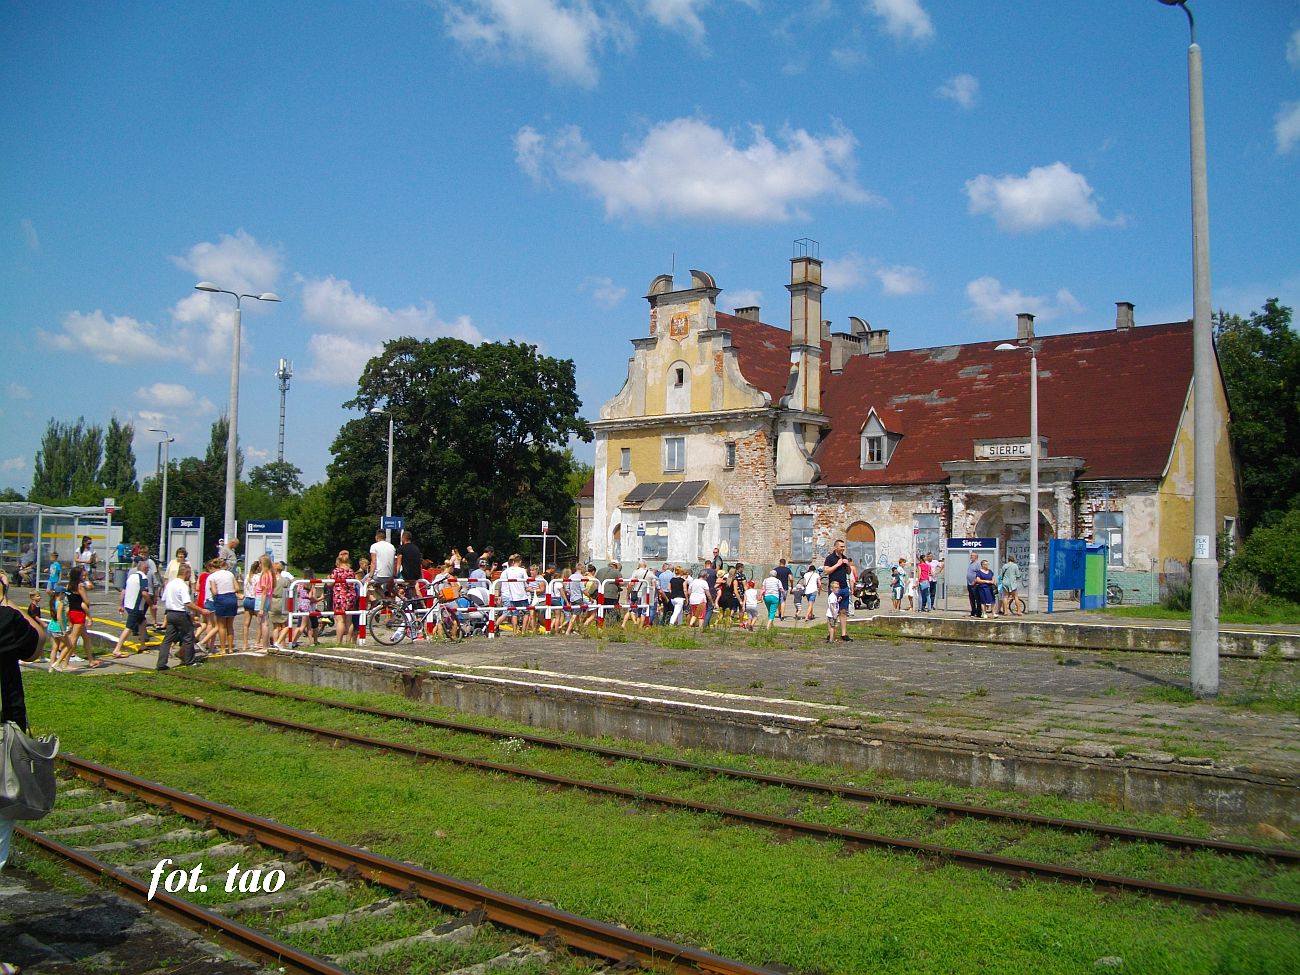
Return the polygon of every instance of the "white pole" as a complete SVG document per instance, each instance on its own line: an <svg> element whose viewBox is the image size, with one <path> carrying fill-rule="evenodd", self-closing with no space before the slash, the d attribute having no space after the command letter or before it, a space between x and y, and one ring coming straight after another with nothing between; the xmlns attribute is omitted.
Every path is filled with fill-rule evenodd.
<svg viewBox="0 0 1300 975"><path fill-rule="evenodd" d="M1031 431L1030 457L1029 563L1028 568L1029 597L1026 611L1033 613L1039 613L1039 447L1038 424L1038 377L1036 352L1030 343L1031 363L1030 390Z"/></svg>
<svg viewBox="0 0 1300 975"><path fill-rule="evenodd" d="M1193 349L1194 437L1193 558L1191 568L1192 598L1191 667L1192 690L1198 697L1214 696L1219 692L1218 625L1218 569L1216 547L1216 433L1218 428L1215 369L1211 323L1208 201L1201 49L1194 41L1188 51L1189 74L1194 262Z"/></svg>
<svg viewBox="0 0 1300 975"><path fill-rule="evenodd" d="M238 473L237 458L237 431L240 345L242 317L240 296L236 296L236 308L233 326L232 353L228 425L226 475L223 528L224 536L228 543L235 533L235 490Z"/></svg>
<svg viewBox="0 0 1300 975"><path fill-rule="evenodd" d="M167 529L168 525L167 518L168 483L169 455L169 446L173 439L169 438L163 442L164 454L162 485L161 514L161 542L160 559L165 566L170 560L170 554L168 550L169 539Z"/></svg>

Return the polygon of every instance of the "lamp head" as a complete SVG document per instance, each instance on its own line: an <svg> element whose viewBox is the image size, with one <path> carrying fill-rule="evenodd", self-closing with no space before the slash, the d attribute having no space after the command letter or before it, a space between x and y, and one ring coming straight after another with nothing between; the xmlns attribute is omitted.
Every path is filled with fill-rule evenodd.
<svg viewBox="0 0 1300 975"><path fill-rule="evenodd" d="M280 302L281 298L277 294L270 292L265 292L256 296L258 300Z"/></svg>
<svg viewBox="0 0 1300 975"><path fill-rule="evenodd" d="M376 407L372 407L369 411L370 414L375 416L388 415L389 411L387 410Z"/></svg>
<svg viewBox="0 0 1300 975"><path fill-rule="evenodd" d="M1015 351L1022 347L1008 342L1004 342L997 345L994 350L999 352L1008 351Z"/></svg>
<svg viewBox="0 0 1300 975"><path fill-rule="evenodd" d="M1162 4L1170 6L1181 6L1185 4L1186 0L1159 0Z"/></svg>
<svg viewBox="0 0 1300 975"><path fill-rule="evenodd" d="M215 293L221 290L213 283L205 281L200 281L195 286L196 290Z"/></svg>

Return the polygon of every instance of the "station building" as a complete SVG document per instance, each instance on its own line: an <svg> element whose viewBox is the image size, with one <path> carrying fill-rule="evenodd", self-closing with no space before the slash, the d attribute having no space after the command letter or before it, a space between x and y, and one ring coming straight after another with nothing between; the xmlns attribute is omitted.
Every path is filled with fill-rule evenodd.
<svg viewBox="0 0 1300 975"><path fill-rule="evenodd" d="M719 288L710 274L692 270L690 287L678 290L671 275L658 275L649 287L648 335L634 339L627 380L595 420L595 477L579 499L582 558L700 563L717 548L726 560L768 567L784 556L792 563L820 562L835 539L844 537L857 564L883 567L941 549L948 537L997 538L1001 552L1028 561L1029 355L995 350L998 341L891 351L889 332L854 316L841 331L822 318L822 263L804 252L791 259L789 327L764 324L757 306L718 311ZM1109 545L1110 573L1126 581L1137 599L1156 599L1159 585L1186 575L1192 540L1192 323L1136 325L1131 303L1119 302L1113 328L1037 337L1032 315L1018 315L1015 343L1036 350L1039 374L1040 565L1050 538L1090 538ZM1238 479L1227 431L1227 401L1220 376L1215 384L1219 522L1230 546L1237 533Z"/></svg>

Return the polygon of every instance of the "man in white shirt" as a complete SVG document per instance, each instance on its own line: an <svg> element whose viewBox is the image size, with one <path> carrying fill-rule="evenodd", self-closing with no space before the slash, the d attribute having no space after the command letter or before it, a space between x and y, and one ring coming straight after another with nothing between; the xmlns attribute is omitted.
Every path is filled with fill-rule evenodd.
<svg viewBox="0 0 1300 975"><path fill-rule="evenodd" d="M512 554L509 558L507 567L501 575L501 591L503 603L510 611L507 615L514 618L517 632L529 605L527 586L528 575L522 564L522 557L518 554Z"/></svg>
<svg viewBox="0 0 1300 975"><path fill-rule="evenodd" d="M207 610L200 608L193 600L190 588L192 572L188 564L182 563L177 578L168 582L163 590L161 598L166 614L166 630L159 652L156 670L167 671L170 646L175 642L180 642L182 655L182 666L195 666L195 637L192 613L208 614Z"/></svg>
<svg viewBox="0 0 1300 975"><path fill-rule="evenodd" d="M386 540L384 531L380 530L375 533L375 541L370 548L372 575L374 585L386 596L391 596L393 589L393 581L396 574L395 564L396 560L396 547Z"/></svg>
<svg viewBox="0 0 1300 975"><path fill-rule="evenodd" d="M142 650L146 639L145 624L147 611L151 602L149 582L143 567L143 560L137 556L134 561L133 567L126 579L118 612L125 615L125 624L111 656L119 658L129 656L123 649L127 637L132 634L136 635Z"/></svg>

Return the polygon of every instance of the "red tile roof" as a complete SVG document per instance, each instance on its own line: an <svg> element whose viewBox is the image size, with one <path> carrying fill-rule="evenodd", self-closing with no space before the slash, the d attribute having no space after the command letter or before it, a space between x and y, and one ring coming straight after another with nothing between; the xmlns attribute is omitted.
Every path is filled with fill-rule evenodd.
<svg viewBox="0 0 1300 975"><path fill-rule="evenodd" d="M838 377L829 375L829 344L823 344L823 410L833 425L813 456L824 472L820 483L835 485L938 483L948 479L941 462L973 459L974 439L1029 437L1028 357L1024 353L994 352L995 341L974 344L889 352L882 356L853 356ZM1169 457L1192 376L1191 327L1187 322L1038 337L1035 341L1039 368L1039 431L1048 442L1047 456L1078 456L1086 461L1081 479L1160 478ZM790 369L787 330L719 313L717 327L730 330L744 376L779 402ZM859 433L863 422L873 406L889 431L904 433L885 470L861 470Z"/></svg>

